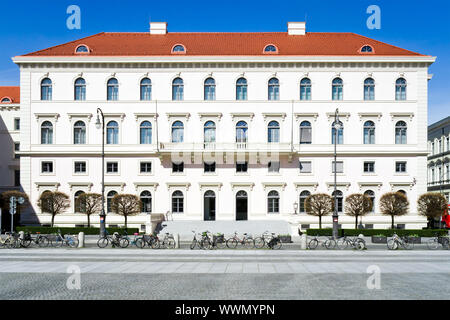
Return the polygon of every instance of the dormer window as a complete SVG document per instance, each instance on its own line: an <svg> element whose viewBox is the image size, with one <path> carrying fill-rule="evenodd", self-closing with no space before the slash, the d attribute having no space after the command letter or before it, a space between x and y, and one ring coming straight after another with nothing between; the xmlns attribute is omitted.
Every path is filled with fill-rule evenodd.
<svg viewBox="0 0 450 320"><path fill-rule="evenodd" d="M85 45L80 45L76 47L75 52L77 54L88 54L89 52L89 48Z"/></svg>
<svg viewBox="0 0 450 320"><path fill-rule="evenodd" d="M183 45L179 44L175 45L172 49L172 53L182 54L186 52L185 47Z"/></svg>
<svg viewBox="0 0 450 320"><path fill-rule="evenodd" d="M276 46L271 44L270 44L266 46L265 47L263 52L267 54L274 53L278 53L278 50Z"/></svg>
<svg viewBox="0 0 450 320"><path fill-rule="evenodd" d="M9 97L5 97L1 99L1 103L11 103L12 102L10 98Z"/></svg>
<svg viewBox="0 0 450 320"><path fill-rule="evenodd" d="M374 51L372 47L373 46L368 45L364 45L360 50L360 53L374 53Z"/></svg>

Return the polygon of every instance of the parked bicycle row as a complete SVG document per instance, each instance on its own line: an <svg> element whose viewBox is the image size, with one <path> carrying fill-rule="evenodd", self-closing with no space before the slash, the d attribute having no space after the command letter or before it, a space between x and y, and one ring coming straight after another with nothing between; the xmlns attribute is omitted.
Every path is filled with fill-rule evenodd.
<svg viewBox="0 0 450 320"><path fill-rule="evenodd" d="M154 249L173 249L176 247L176 243L173 234L166 233L161 239L158 235L153 234L149 235L140 235L137 233L134 234L134 238L130 238L126 232L122 235L116 232L112 235L108 235L107 231L104 237L100 237L96 244L100 248L104 248L110 245L114 248L126 248L130 246L135 246L138 248L142 248L146 247Z"/></svg>
<svg viewBox="0 0 450 320"><path fill-rule="evenodd" d="M77 236L73 235L62 235L60 230L59 232L53 234L47 235L41 235L40 233L36 233L36 235L32 235L28 233L21 234L13 232L9 232L5 234L5 237L0 236L0 247L11 248L21 248L38 247L42 248L53 247L61 247L66 246L72 248L78 247L79 241Z"/></svg>
<svg viewBox="0 0 450 320"><path fill-rule="evenodd" d="M225 237L223 233L212 234L211 232L207 231L200 233L193 231L193 239L189 248L192 250L197 248L206 250L217 249L223 249L227 248L232 249L240 248L251 249L259 249L266 248L278 250L282 248L282 242L279 236L274 233L267 231L260 236L253 238L251 234L245 233L240 237L236 231L233 236L227 239Z"/></svg>

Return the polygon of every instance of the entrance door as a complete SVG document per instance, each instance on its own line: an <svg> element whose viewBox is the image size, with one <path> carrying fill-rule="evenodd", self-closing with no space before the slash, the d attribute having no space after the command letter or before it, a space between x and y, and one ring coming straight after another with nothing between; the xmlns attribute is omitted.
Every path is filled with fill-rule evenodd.
<svg viewBox="0 0 450 320"><path fill-rule="evenodd" d="M216 199L215 194L212 190L205 192L204 197L204 221L214 221L216 217L215 218L216 208Z"/></svg>
<svg viewBox="0 0 450 320"><path fill-rule="evenodd" d="M244 191L239 191L236 195L236 219L237 221L242 220L247 220L248 218L248 197L246 192Z"/></svg>

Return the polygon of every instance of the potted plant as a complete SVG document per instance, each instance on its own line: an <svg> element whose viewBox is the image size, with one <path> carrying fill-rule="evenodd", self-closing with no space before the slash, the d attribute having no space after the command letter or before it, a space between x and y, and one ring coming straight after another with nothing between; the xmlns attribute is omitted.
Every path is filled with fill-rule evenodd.
<svg viewBox="0 0 450 320"><path fill-rule="evenodd" d="M376 235L373 235L371 238L372 243L380 243L385 244L387 243L387 239L386 235L380 234Z"/></svg>
<svg viewBox="0 0 450 320"><path fill-rule="evenodd" d="M421 242L421 237L417 234L411 234L407 236L408 241L409 243L420 244Z"/></svg>
<svg viewBox="0 0 450 320"><path fill-rule="evenodd" d="M282 243L289 243L293 242L291 240L291 235L285 234L287 235L281 235L279 236Z"/></svg>

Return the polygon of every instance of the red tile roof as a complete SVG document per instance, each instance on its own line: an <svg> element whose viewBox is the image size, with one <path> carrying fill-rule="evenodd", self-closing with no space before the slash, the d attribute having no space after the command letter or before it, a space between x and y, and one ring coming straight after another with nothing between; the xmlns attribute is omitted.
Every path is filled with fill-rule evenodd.
<svg viewBox="0 0 450 320"><path fill-rule="evenodd" d="M388 56L423 56L420 54L397 47L353 33L306 33L306 35L290 35L286 32L276 32L266 33L261 33L168 33L164 35L159 35L147 33L100 33L92 36L25 55L26 56L76 56L81 54L75 54L76 47L81 44L87 45L91 49L89 55L94 56L170 56L173 45L182 44L186 47L186 56L262 56L264 47L268 44L274 44L279 49L276 55L285 56L361 56L365 55ZM358 52L365 45L373 46L374 54L362 54Z"/></svg>
<svg viewBox="0 0 450 320"><path fill-rule="evenodd" d="M0 105L7 104L19 104L20 102L20 87L18 86L0 86ZM12 102L6 103L5 102L1 103L1 102L4 98L8 98L13 101Z"/></svg>

